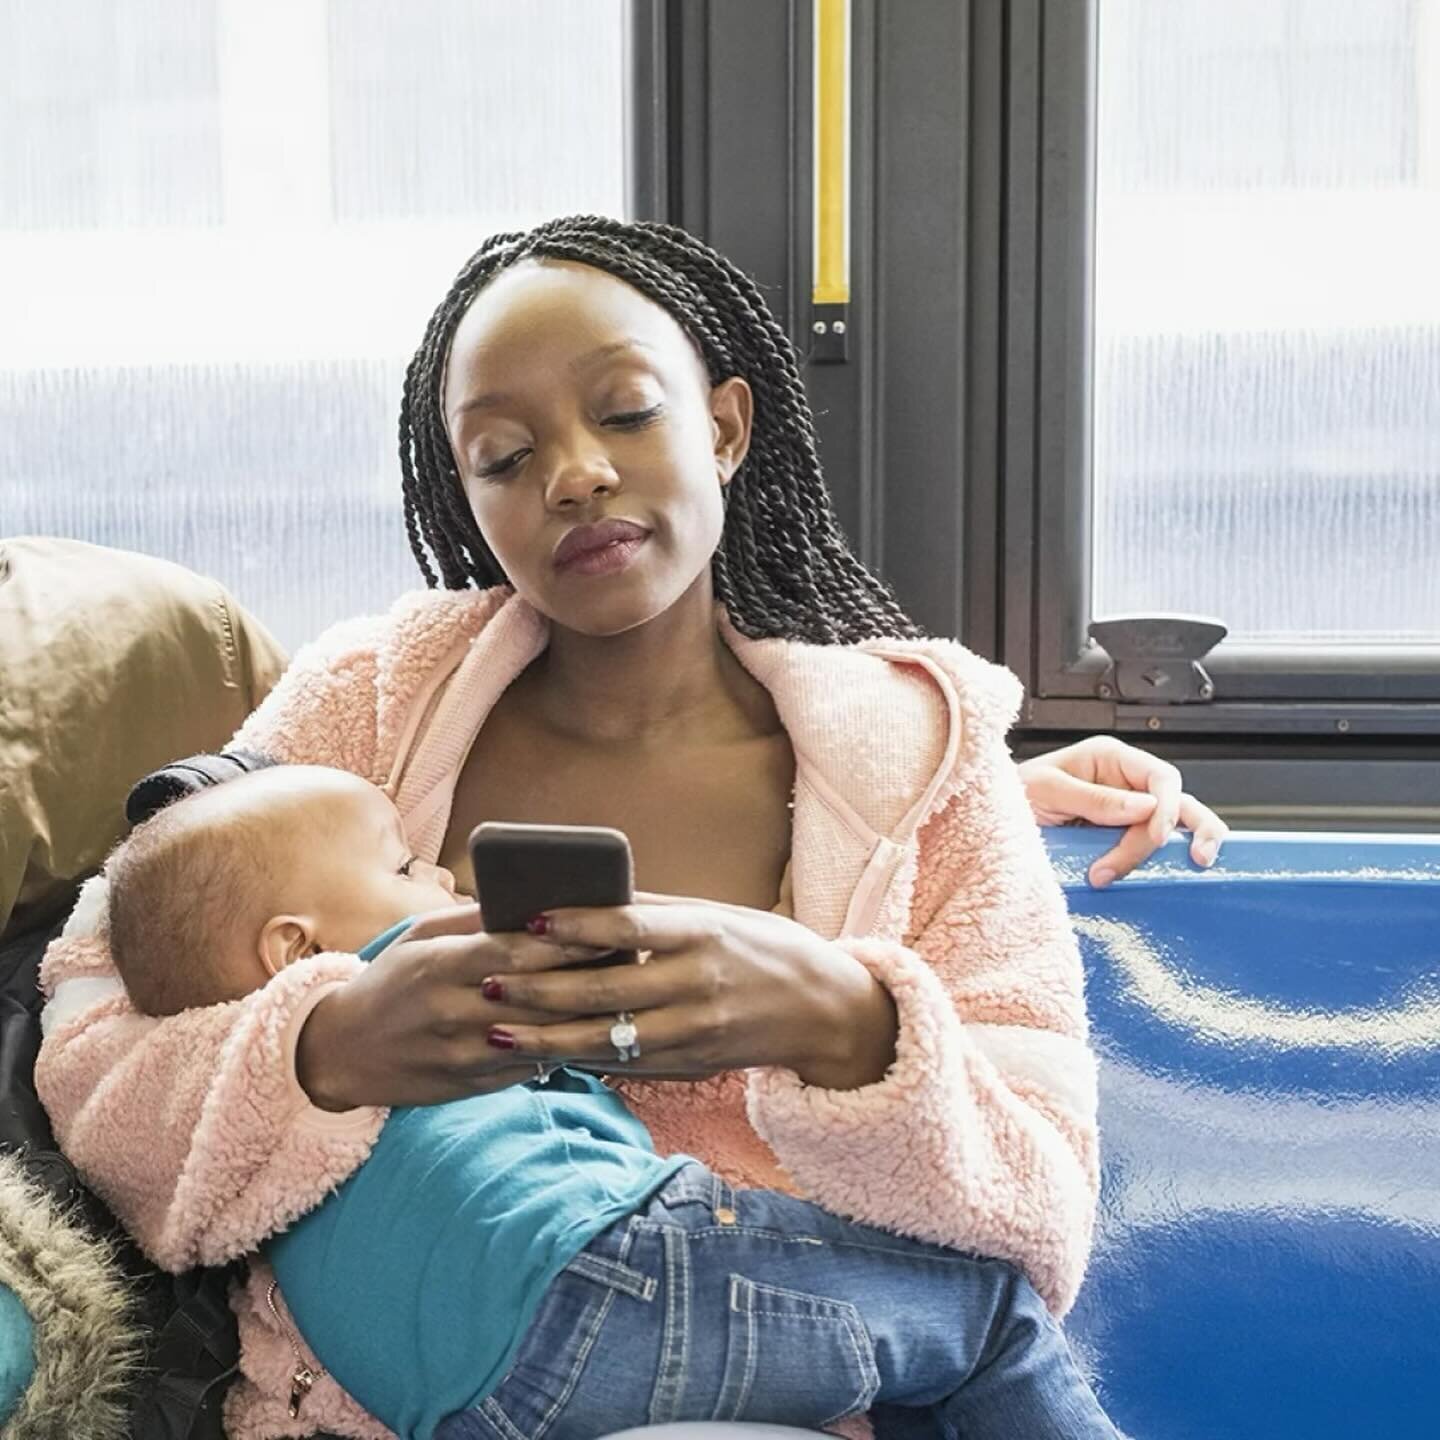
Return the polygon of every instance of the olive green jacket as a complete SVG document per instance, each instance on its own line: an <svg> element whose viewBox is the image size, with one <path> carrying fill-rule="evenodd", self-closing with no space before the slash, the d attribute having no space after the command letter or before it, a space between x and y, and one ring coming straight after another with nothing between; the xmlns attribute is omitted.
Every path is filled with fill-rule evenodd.
<svg viewBox="0 0 1440 1440"><path fill-rule="evenodd" d="M277 680L287 660L274 638L218 584L165 560L65 539L26 537L0 540L0 936L19 933L59 912L84 877L96 870L124 830L124 799L136 779L171 760L222 747Z"/></svg>

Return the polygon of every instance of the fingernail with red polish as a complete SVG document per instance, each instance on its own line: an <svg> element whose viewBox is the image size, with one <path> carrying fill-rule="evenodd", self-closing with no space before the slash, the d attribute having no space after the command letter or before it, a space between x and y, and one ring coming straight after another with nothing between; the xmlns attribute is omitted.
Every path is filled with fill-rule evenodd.
<svg viewBox="0 0 1440 1440"><path fill-rule="evenodd" d="M493 1027L488 1031L487 1042L491 1047L502 1050L514 1050L517 1046L517 1041L512 1033L497 1027Z"/></svg>
<svg viewBox="0 0 1440 1440"><path fill-rule="evenodd" d="M546 914L542 913L533 917L526 922L526 930L533 935L542 936L551 932L551 918Z"/></svg>
<svg viewBox="0 0 1440 1440"><path fill-rule="evenodd" d="M489 1001L496 1002L502 1001L505 997L504 986L500 980L493 978L486 978L480 985L482 996Z"/></svg>

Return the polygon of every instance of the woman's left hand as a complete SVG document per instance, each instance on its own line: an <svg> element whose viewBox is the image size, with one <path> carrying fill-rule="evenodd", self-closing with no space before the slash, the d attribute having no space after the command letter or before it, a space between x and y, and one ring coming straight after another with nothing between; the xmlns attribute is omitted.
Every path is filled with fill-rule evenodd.
<svg viewBox="0 0 1440 1440"><path fill-rule="evenodd" d="M509 1025L491 1033L491 1043L522 1060L546 1064L569 1062L612 1073L691 1079L757 1066L787 1067L808 1084L834 1089L855 1088L881 1079L893 1059L898 1020L888 992L847 952L789 918L742 906L641 892L632 904L618 907L558 909L548 912L549 930L541 937L553 948L553 967L541 956L524 969L487 977L485 994L515 1006L568 1017L546 1025ZM634 1015L641 1055L620 1063L609 1032L621 1010ZM566 968L594 951L566 955L567 945L637 952L641 961L588 969Z"/></svg>
<svg viewBox="0 0 1440 1440"><path fill-rule="evenodd" d="M1089 871L1090 884L1100 888L1129 873L1167 841L1177 826L1191 831L1190 853L1197 865L1212 866L1230 828L1208 807L1184 790L1181 773L1174 765L1110 736L1095 736L1020 763L1018 767L1033 814L1039 825L1059 825L1081 821L1096 825L1124 827L1127 832L1113 848L1094 862Z"/></svg>

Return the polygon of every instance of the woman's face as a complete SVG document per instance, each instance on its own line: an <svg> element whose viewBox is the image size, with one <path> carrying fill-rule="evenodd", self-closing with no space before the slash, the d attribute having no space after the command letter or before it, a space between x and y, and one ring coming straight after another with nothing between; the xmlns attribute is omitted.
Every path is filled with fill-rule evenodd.
<svg viewBox="0 0 1440 1440"><path fill-rule="evenodd" d="M524 263L504 272L481 291L457 328L448 361L442 402L451 445L468 500L483 536L519 595L560 625L589 635L615 635L660 615L699 582L709 596L709 562L719 542L723 523L722 491L745 456L750 434L751 395L739 376L712 387L693 344L665 310L606 272L574 263Z"/></svg>

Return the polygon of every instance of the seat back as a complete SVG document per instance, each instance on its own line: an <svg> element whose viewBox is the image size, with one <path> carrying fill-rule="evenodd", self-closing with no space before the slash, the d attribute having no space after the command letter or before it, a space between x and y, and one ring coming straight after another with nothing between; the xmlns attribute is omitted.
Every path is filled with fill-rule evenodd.
<svg viewBox="0 0 1440 1440"><path fill-rule="evenodd" d="M1387 1440L1430 1440L1440 1427L1440 839L1296 834L1232 836L1214 872L1196 870L1177 839L1125 883L1097 892L1085 884L1086 867L1115 841L1118 832L1063 829L1047 835L1082 941L1094 1043L1099 1055L1102 1194L1092 1266L1067 1328L1117 1425L1136 1440L1382 1436Z"/></svg>

